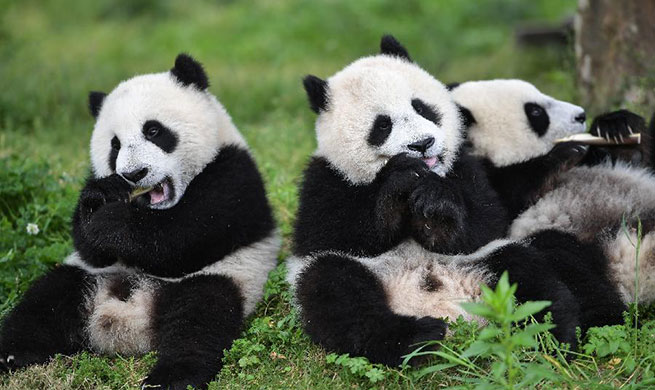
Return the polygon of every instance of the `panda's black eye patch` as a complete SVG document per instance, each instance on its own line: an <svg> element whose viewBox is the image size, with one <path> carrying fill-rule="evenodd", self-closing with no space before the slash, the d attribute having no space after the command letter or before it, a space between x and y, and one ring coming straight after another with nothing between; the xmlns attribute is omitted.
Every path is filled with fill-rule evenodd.
<svg viewBox="0 0 655 390"><path fill-rule="evenodd" d="M116 167L116 162L121 146L120 140L115 136L114 136L111 141L111 148L109 156L109 164L112 171L115 171Z"/></svg>
<svg viewBox="0 0 655 390"><path fill-rule="evenodd" d="M524 110L528 119L530 126L535 133L540 137L544 135L547 131L550 123L548 115L546 111L541 105L534 103L526 103L524 106Z"/></svg>
<svg viewBox="0 0 655 390"><path fill-rule="evenodd" d="M172 131L156 120L148 120L143 124L142 132L146 139L156 145L164 151L170 153L174 151L177 144L177 136Z"/></svg>
<svg viewBox="0 0 655 390"><path fill-rule="evenodd" d="M368 137L368 143L373 146L379 146L383 144L386 140L390 134L392 129L393 125L391 118L387 115L378 115L375 120L372 127Z"/></svg>
<svg viewBox="0 0 655 390"><path fill-rule="evenodd" d="M441 114L436 110L432 107L421 100L421 99L416 98L411 101L411 105L418 114L424 118L432 122L437 126L441 126Z"/></svg>

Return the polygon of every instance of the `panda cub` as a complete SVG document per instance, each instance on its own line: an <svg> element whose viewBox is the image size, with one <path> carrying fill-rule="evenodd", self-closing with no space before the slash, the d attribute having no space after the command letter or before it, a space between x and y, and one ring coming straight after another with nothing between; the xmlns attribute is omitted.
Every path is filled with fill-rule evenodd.
<svg viewBox="0 0 655 390"><path fill-rule="evenodd" d="M447 326L444 319L471 318L460 308L460 302L479 300L481 284L494 285L501 273L508 270L511 281L518 283L518 300L550 300L557 338L574 345L576 327L594 323L593 315L582 312L578 302L585 297L585 282L604 283L591 274L587 280L566 281L559 275L571 273L569 266L584 262L579 258L594 255L587 247L570 245L575 239L568 235L550 231L562 244L561 248L543 250L530 243L544 241L539 235L523 241L494 240L505 235L507 227L504 210L477 160L462 152L458 111L445 86L411 61L407 51L393 37L384 36L381 43L382 54L359 59L326 80L310 75L303 80L311 108L319 114L316 123L318 147L304 173L294 234L294 254L287 260L288 276L305 330L313 340L328 349L367 357L374 362L395 365L421 341L443 339ZM562 258L555 268L551 264L552 257ZM604 297L598 297L598 306L605 305ZM605 304L614 311L616 304Z"/></svg>
<svg viewBox="0 0 655 390"><path fill-rule="evenodd" d="M533 85L525 81L496 79L452 84L448 85L465 121L466 143L472 154L482 158L491 183L499 194L512 220L538 197L541 190L553 176L576 165L596 165L604 162L605 158L616 157L605 148L569 142L555 144L555 140L585 131L586 114L583 108L566 102L560 101L542 93ZM622 110L598 116L591 126L592 133L610 139L618 139L631 132L640 132L645 126L643 118L628 111Z"/></svg>
<svg viewBox="0 0 655 390"><path fill-rule="evenodd" d="M620 161L614 162L610 160L589 166L577 166L577 162L584 162L587 147L569 143L555 145L552 141L565 135L584 131L584 113L582 108L556 100L538 91L532 84L518 80L488 80L462 83L452 89L452 95L468 118L467 138L473 153L486 159L491 183L499 192L512 211L510 238L520 239L540 231L553 229L573 234L580 241L598 246L606 258L605 263L592 272L606 273L611 281L610 285L592 286L595 291L614 290L620 295L622 303L632 302L635 298L644 303L655 301L655 224L655 179L650 170ZM638 116L624 110L597 118L592 126L593 133L611 138L619 136L626 131L643 132L645 122ZM639 252L639 291L635 291L637 244L639 222L643 226Z"/></svg>
<svg viewBox="0 0 655 390"><path fill-rule="evenodd" d="M202 389L220 370L223 351L238 337L245 317L250 314L261 297L268 273L276 265L276 256L280 243L260 175L244 141L225 109L208 90L208 79L201 65L188 55L179 54L171 71L137 76L121 83L109 94L92 92L88 101L96 121L91 140L92 173L81 192L73 219L73 239L75 250L63 263L36 281L5 319L0 335L0 363L5 371L45 362L56 353L72 354L84 349L105 354L141 354L153 350L158 351L158 360L143 385L157 385L167 389L186 389L188 384Z"/></svg>

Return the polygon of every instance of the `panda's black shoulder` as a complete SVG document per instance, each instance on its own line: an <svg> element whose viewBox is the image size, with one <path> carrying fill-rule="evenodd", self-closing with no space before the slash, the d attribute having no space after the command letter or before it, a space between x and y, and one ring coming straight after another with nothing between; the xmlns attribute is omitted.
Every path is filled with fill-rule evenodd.
<svg viewBox="0 0 655 390"><path fill-rule="evenodd" d="M303 181L302 188L312 188L315 186L325 187L323 186L332 186L336 185L346 187L348 186L347 180L338 172L326 158L322 157L314 156L310 160L303 174Z"/></svg>
<svg viewBox="0 0 655 390"><path fill-rule="evenodd" d="M251 167L257 169L254 161L248 150L239 145L230 144L220 149L213 161L209 163L203 172L209 170L216 166L222 166L223 168L236 167Z"/></svg>
<svg viewBox="0 0 655 390"><path fill-rule="evenodd" d="M498 193L492 186L489 177L489 173L488 160L471 154L468 148L462 148L457 159L453 165L452 174L457 177L464 187L476 189L476 194L481 197L495 200L499 199Z"/></svg>
<svg viewBox="0 0 655 390"><path fill-rule="evenodd" d="M467 146L463 146L458 153L458 156L453 165L453 169L452 171L461 175L464 174L475 174L476 176L480 175L486 179L486 169L484 160L478 157L473 155L470 150Z"/></svg>
<svg viewBox="0 0 655 390"><path fill-rule="evenodd" d="M261 227L261 235L265 235L275 227L270 206L266 195L264 182L253 158L248 150L238 145L229 145L222 148L211 162L192 181L180 202L197 205L192 209L210 208L214 209L235 203L242 204L248 204L248 219L258 220L255 225ZM237 209L225 210L226 216L237 213Z"/></svg>
<svg viewBox="0 0 655 390"><path fill-rule="evenodd" d="M263 186L263 181L254 160L248 150L238 145L227 145L220 150L212 161L206 165L202 172L193 179L193 188L201 189L206 188L219 177L224 181L229 181L245 183L250 183ZM185 197L189 195L188 192Z"/></svg>
<svg viewBox="0 0 655 390"><path fill-rule="evenodd" d="M373 205L376 191L374 184L352 184L323 157L313 157L305 170L303 180L299 192L299 204L294 227L294 254L302 256L318 251L336 250L359 254L367 254L378 253L383 246L378 242L373 221Z"/></svg>
<svg viewBox="0 0 655 390"><path fill-rule="evenodd" d="M299 188L299 207L296 221L297 231L303 231L305 226L316 223L314 216L321 213L321 210L331 210L335 212L345 207L348 207L348 202L344 203L344 199L354 200L352 196L357 192L358 188L347 181L330 163L325 157L312 157L303 173L303 177L302 182Z"/></svg>

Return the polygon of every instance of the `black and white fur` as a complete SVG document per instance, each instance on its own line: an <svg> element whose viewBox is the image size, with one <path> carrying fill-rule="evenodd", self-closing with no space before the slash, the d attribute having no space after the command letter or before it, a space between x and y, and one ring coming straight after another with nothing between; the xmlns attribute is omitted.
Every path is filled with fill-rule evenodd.
<svg viewBox="0 0 655 390"><path fill-rule="evenodd" d="M609 285L593 286L594 291L615 290L624 304L638 298L641 303L651 303L655 297L655 178L649 169L635 166L627 162L609 160L592 165L575 165L585 161L586 147L569 143L554 145L553 140L569 133L578 133L584 131L581 108L556 100L541 93L532 84L517 80L488 80L463 83L452 89L453 97L467 114L471 124L467 130L468 140L473 153L486 159L490 180L513 212L509 237L518 240L540 231L554 229L572 234L583 243L598 245L609 263L602 269L612 281ZM644 121L635 114L622 110L596 119L592 126L593 133L611 138L620 138L622 132L644 132ZM563 124L538 131L531 125L529 114L524 108L528 102L539 104L551 124ZM639 291L635 291L637 228L639 218L642 222L643 232L639 254Z"/></svg>
<svg viewBox="0 0 655 390"><path fill-rule="evenodd" d="M106 354L140 354L153 350L158 350L158 362L143 383L171 389L186 389L188 384L202 389L220 371L223 352L239 334L245 317L250 314L261 297L268 273L275 266L279 240L261 178L245 143L225 109L208 90L207 77L200 64L187 55L180 54L170 72L137 76L121 83L108 95L96 92L89 94L90 109L96 120L91 142L92 173L81 192L73 220L74 252L60 265L35 282L5 319L0 336L0 361L5 371L44 362L56 353L71 354L84 349ZM150 187L154 189L130 202L129 195L135 187Z"/></svg>
<svg viewBox="0 0 655 390"><path fill-rule="evenodd" d="M607 311L582 312L577 302L586 298L582 280L569 282L561 276L590 252L585 250L541 248L542 236L520 241L494 240L504 235L507 227L504 210L477 160L460 151L460 119L455 105L444 86L410 60L406 50L391 36L382 38L382 54L357 60L327 80L308 75L304 82L312 109L319 114L316 124L318 147L304 174L294 237L294 255L287 260L289 281L293 288L305 329L314 341L331 350L365 356L375 362L394 365L419 342L444 338L447 326L445 320L467 315L458 304L479 299L481 283L493 285L503 271L508 270L511 280L519 283L518 299L553 300L552 310L557 327L555 334L560 340L575 343L575 326L587 326L597 321L594 314ZM574 247L577 242L573 237L555 232L547 232L563 242L561 248ZM433 138L432 146L419 153L413 147L417 141ZM550 263L556 257L561 259L557 268ZM418 99L423 103L420 107L411 103ZM609 309L614 316L615 303Z"/></svg>

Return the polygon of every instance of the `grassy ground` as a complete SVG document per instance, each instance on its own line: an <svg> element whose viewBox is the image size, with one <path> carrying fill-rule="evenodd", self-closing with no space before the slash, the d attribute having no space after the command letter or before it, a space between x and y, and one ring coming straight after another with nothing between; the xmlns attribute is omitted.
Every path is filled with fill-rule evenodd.
<svg viewBox="0 0 655 390"><path fill-rule="evenodd" d="M69 219L82 181L88 170L88 144L93 122L85 107L88 90L110 90L121 80L136 74L169 69L177 52L188 52L204 63L212 83L210 90L219 97L252 147L263 174L286 242L280 259L287 257L300 171L314 147L313 116L307 106L299 79L309 72L326 78L357 57L376 52L381 33L393 33L405 44L416 61L445 82L511 76L530 80L545 92L564 100L576 100L570 49L516 49L512 36L513 27L528 20L556 21L575 10L575 1L547 0L528 2L515 0L386 2L376 0L315 2L298 0L231 2L129 0L115 1L0 1L0 235L0 311L8 310L33 279L63 259L71 250ZM485 382L455 367L420 377L419 371L382 368L357 359L327 355L302 333L290 308L282 264L270 277L266 298L226 358L226 365L211 388L304 388L331 389L475 386ZM570 365L561 359L548 364L550 383L559 387L638 388L652 379L653 354L652 332L638 332L622 326L616 330L603 330L584 358ZM107 358L86 354L70 357L59 357L49 364L0 378L0 389L135 389L155 359L154 355L138 358ZM460 323L451 345L458 351L478 338L476 328ZM543 354L533 348L517 352L518 359L544 361ZM478 362L485 372L493 373L493 359ZM41 231L35 235L27 234L27 223L36 223Z"/></svg>

